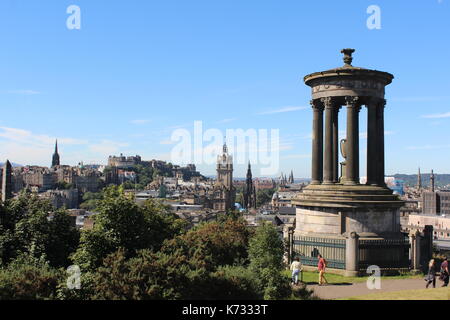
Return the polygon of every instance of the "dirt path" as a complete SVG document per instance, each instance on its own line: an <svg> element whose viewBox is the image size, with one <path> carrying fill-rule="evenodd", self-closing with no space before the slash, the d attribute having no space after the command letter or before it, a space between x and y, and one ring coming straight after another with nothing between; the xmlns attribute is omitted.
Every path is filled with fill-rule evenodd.
<svg viewBox="0 0 450 320"><path fill-rule="evenodd" d="M382 280L381 281L381 289L376 289L372 290L368 289L366 282L350 284L331 284L323 286L313 285L308 285L307 288L314 290L315 295L323 299L330 299L349 298L347 297L366 295L376 293L399 291L407 290L424 289L426 284L424 280L419 278L419 279ZM438 280L436 282L436 287L440 287L443 283Z"/></svg>

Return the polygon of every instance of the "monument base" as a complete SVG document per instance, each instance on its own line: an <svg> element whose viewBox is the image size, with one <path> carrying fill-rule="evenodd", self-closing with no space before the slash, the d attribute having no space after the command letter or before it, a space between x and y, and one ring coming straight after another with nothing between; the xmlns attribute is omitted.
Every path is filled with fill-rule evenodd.
<svg viewBox="0 0 450 320"><path fill-rule="evenodd" d="M404 204L388 187L378 186L332 184L334 185L310 185L292 202L296 207L296 224L293 239L294 251L305 264L313 265L317 263L317 257L320 253L328 262L330 268L341 269L345 276L355 276L366 274L368 266L377 266L381 270L396 270L408 268L409 264L408 257L409 242L400 231L400 217L399 208Z"/></svg>
<svg viewBox="0 0 450 320"><path fill-rule="evenodd" d="M356 232L361 239L389 239L401 237L399 209L404 203L389 189L385 187L360 185L351 186L339 184L331 185L310 185L292 202L296 207L296 221L295 236L302 236L328 237L345 239L349 233Z"/></svg>

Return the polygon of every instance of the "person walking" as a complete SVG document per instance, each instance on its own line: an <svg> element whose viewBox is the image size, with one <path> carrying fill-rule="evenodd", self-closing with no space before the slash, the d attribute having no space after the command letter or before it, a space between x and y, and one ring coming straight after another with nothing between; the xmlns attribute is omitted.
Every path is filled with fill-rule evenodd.
<svg viewBox="0 0 450 320"><path fill-rule="evenodd" d="M436 277L435 260L433 259L431 259L428 266L428 273L425 279L426 282L427 280L426 288L428 288L430 284L433 284L433 288L437 287L436 286Z"/></svg>
<svg viewBox="0 0 450 320"><path fill-rule="evenodd" d="M299 274L302 272L302 266L298 257L296 257L292 263L290 267L290 269L292 272L292 283L296 285L298 285Z"/></svg>
<svg viewBox="0 0 450 320"><path fill-rule="evenodd" d="M318 257L319 261L318 262L319 280L319 286L321 286L324 284L328 284L328 283L325 277L326 264L326 260L323 258L321 254L319 254Z"/></svg>
<svg viewBox="0 0 450 320"><path fill-rule="evenodd" d="M444 283L442 286L443 287L447 287L449 283L449 273L448 262L447 257L444 257L444 261L441 263L441 267L440 272L441 273L440 278Z"/></svg>

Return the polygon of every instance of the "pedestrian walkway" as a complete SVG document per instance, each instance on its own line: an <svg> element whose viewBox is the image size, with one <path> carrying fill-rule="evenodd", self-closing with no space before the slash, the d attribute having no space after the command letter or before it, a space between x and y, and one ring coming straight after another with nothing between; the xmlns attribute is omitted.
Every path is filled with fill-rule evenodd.
<svg viewBox="0 0 450 320"><path fill-rule="evenodd" d="M313 290L315 295L322 299L330 300L335 299L372 294L377 293L400 291L406 290L425 289L426 284L424 280L419 278L420 279L409 279L389 280L381 279L381 289L370 290L367 286L367 282L348 284L329 284L324 286L312 285L308 285L307 288ZM438 280L436 284L438 288L443 284Z"/></svg>

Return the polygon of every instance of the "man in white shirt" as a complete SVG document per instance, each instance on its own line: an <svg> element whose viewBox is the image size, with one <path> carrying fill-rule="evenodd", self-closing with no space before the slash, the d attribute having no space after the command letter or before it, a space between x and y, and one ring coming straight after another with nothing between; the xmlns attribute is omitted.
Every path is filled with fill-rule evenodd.
<svg viewBox="0 0 450 320"><path fill-rule="evenodd" d="M292 270L292 280L293 284L298 285L298 278L301 271L302 273L302 266L300 262L300 260L297 256L297 258L295 258L290 267L290 270Z"/></svg>

